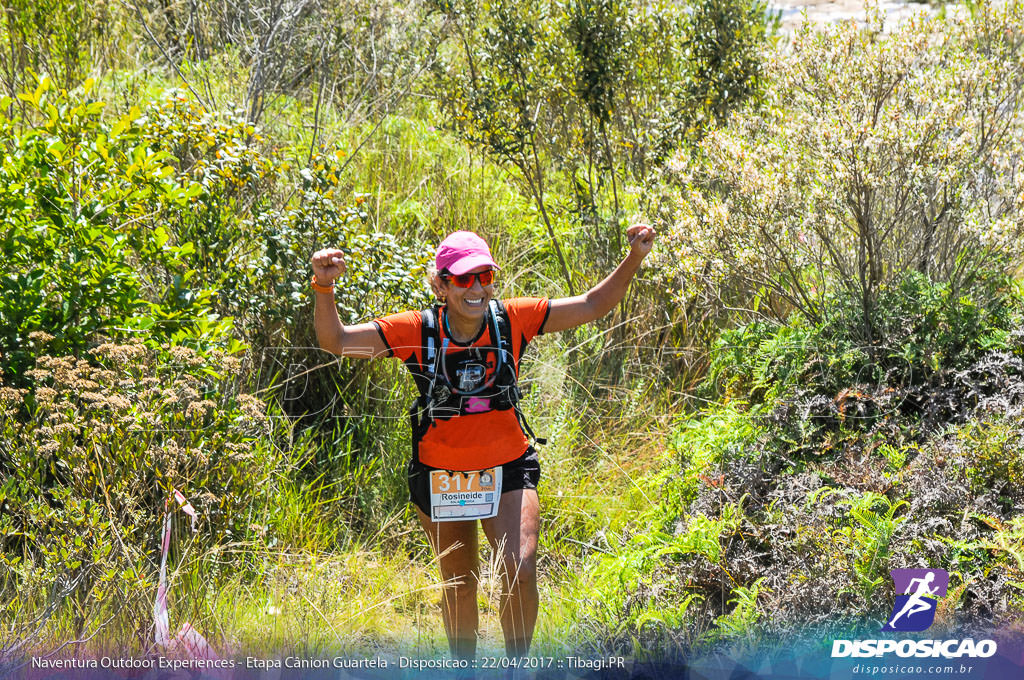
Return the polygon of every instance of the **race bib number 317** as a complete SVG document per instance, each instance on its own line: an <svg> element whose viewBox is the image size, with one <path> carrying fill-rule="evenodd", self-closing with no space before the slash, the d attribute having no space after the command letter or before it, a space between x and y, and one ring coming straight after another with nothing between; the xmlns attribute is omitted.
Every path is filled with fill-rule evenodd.
<svg viewBox="0 0 1024 680"><path fill-rule="evenodd" d="M501 491L501 466L478 471L455 472L442 470L433 470L430 475L431 511L432 521L461 521L491 518L497 514Z"/></svg>

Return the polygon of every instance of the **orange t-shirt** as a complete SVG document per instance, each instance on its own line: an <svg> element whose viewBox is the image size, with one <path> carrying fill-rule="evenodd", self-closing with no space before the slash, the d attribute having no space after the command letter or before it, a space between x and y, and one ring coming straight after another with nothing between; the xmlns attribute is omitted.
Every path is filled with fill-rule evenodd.
<svg viewBox="0 0 1024 680"><path fill-rule="evenodd" d="M513 409L466 413L447 419L434 420L415 446L420 462L435 468L459 471L477 470L507 463L521 456L528 448L529 442L520 425ZM536 335L541 334L549 312L549 299L525 297L503 300L509 322L516 376L519 372L519 361L526 346ZM422 319L420 311L410 311L387 316L374 321L391 355L407 362L412 358L417 365L422 363ZM488 318L479 335L470 342L460 344L445 334L444 314L443 309L438 318L439 336L442 343L448 338L446 358L462 357L478 348L479 365L446 365L442 367L450 377L460 376L469 372L469 368L480 369L480 375L474 372L473 377L478 383L489 378L496 367L496 341Z"/></svg>

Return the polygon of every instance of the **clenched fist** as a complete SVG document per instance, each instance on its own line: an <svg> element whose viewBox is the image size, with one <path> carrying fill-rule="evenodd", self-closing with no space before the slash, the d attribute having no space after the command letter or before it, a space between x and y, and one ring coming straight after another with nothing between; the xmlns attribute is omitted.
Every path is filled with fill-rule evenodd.
<svg viewBox="0 0 1024 680"><path fill-rule="evenodd" d="M330 286L345 270L344 252L338 249L327 248L320 250L313 254L311 261L313 272L318 285Z"/></svg>

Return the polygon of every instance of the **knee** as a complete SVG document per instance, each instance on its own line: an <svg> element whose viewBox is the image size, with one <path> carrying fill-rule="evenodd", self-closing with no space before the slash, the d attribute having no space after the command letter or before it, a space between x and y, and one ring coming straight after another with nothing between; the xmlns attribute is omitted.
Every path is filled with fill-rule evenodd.
<svg viewBox="0 0 1024 680"><path fill-rule="evenodd" d="M478 586L478 579L476 573L471 571L463 573L441 573L444 580L443 588L446 596L453 596L457 599L470 598L475 598Z"/></svg>
<svg viewBox="0 0 1024 680"><path fill-rule="evenodd" d="M504 561L505 578L508 583L509 587L515 587L523 589L536 589L537 579L537 568L536 559L534 555L522 556L509 555Z"/></svg>

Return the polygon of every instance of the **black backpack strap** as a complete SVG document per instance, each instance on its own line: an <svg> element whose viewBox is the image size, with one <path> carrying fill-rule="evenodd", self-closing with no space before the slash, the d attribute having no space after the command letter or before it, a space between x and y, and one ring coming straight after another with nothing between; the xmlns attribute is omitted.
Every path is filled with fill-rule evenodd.
<svg viewBox="0 0 1024 680"><path fill-rule="evenodd" d="M432 307L421 311L421 339L418 363L407 362L416 382L419 395L412 407L410 413L415 438L422 435L430 423L429 411L430 401L436 376L440 350L440 340L438 308Z"/></svg>
<svg viewBox="0 0 1024 680"><path fill-rule="evenodd" d="M535 433L529 424L518 403L513 407L518 420L525 434L537 445L547 445L547 438L537 437Z"/></svg>
<svg viewBox="0 0 1024 680"><path fill-rule="evenodd" d="M497 338L494 339L499 345L502 355L501 360L510 365L515 375L516 371L516 366L514 357L512 351L512 337L511 326L507 311L501 300L495 298L490 301L490 312L497 328Z"/></svg>
<svg viewBox="0 0 1024 680"><path fill-rule="evenodd" d="M490 301L490 310L497 329L497 336L495 340L499 345L499 350L511 376L512 384L509 388L515 393L515 397L511 400L513 409L524 432L533 442L539 445L547 444L547 438L538 438L529 424L519 405L521 394L518 385L518 375L516 359L513 353L513 349L511 325L507 311L501 300L495 298Z"/></svg>
<svg viewBox="0 0 1024 680"><path fill-rule="evenodd" d="M440 339L438 309L432 306L431 308L421 311L421 365L423 369L423 373L432 379L436 372L437 354L440 350Z"/></svg>

